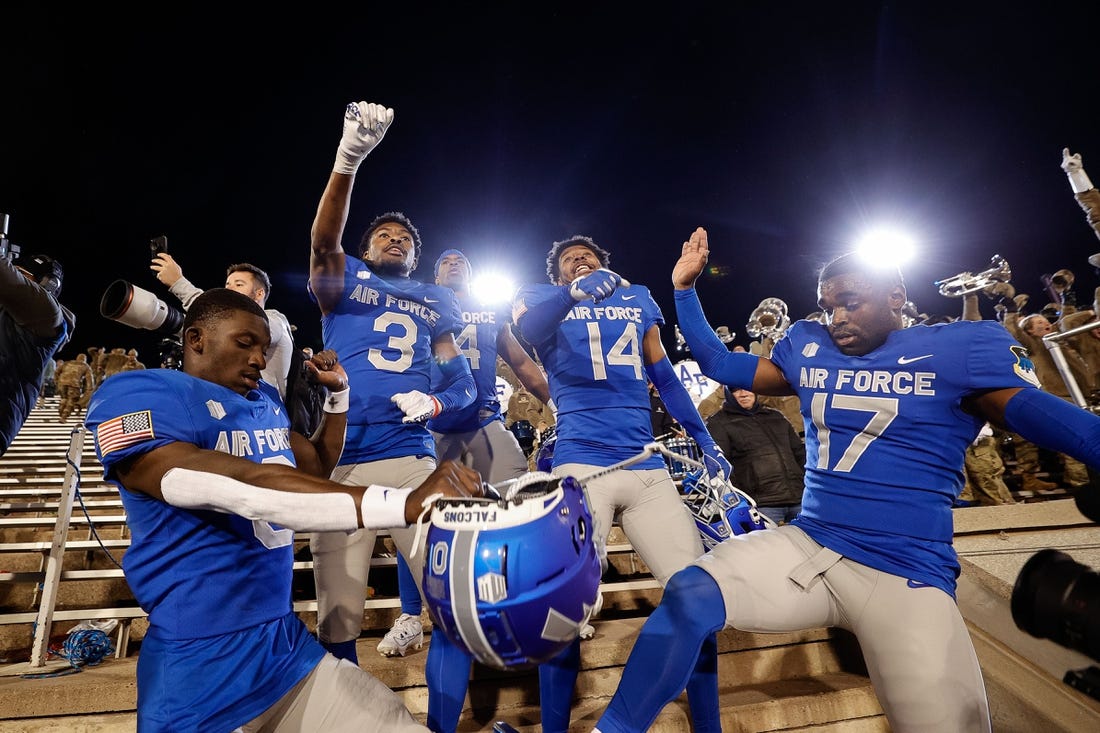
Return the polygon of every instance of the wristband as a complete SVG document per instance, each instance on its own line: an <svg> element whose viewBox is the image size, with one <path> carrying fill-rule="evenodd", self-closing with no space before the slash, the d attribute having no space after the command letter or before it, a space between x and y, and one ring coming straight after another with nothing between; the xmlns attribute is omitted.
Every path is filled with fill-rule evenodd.
<svg viewBox="0 0 1100 733"><path fill-rule="evenodd" d="M350 387L346 387L342 390L337 392L330 392L324 403L323 409L325 413L336 414L342 414L347 412L349 408L350 396Z"/></svg>
<svg viewBox="0 0 1100 733"><path fill-rule="evenodd" d="M401 528L408 526L405 512L407 497L415 490L411 488L404 488L400 489L376 485L370 485L365 488L361 503L361 515L364 528L369 529L378 529Z"/></svg>

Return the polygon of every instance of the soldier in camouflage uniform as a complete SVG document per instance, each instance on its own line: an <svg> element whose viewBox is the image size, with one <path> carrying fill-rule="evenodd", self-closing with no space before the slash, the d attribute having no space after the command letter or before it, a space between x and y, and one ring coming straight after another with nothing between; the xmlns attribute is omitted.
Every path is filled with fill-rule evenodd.
<svg viewBox="0 0 1100 733"><path fill-rule="evenodd" d="M79 353L74 360L65 361L57 370L55 378L60 396L59 411L59 418L61 422L65 422L73 411L78 409L80 400L84 393L92 391L94 383L93 373L87 362L87 354Z"/></svg>

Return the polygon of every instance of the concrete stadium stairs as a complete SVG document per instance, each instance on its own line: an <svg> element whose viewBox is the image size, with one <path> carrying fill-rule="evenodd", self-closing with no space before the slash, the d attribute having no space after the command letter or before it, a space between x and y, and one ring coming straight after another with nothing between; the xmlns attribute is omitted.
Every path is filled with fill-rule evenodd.
<svg viewBox="0 0 1100 733"><path fill-rule="evenodd" d="M29 542L49 542L64 465L72 423L57 423L55 402L35 410L18 438L0 462L0 614L0 732L84 731L94 733L135 730L135 668L146 623L117 568L99 543L119 560L129 539L115 489L103 483L90 438L85 441L81 490L87 514L95 518L94 534L79 501L74 508L51 638L58 645L78 619L107 618L105 609L113 609L129 634L112 633L126 652L73 675L24 678L33 632L33 619L39 596L33 574L42 570L42 550L20 551ZM1012 623L1007 603L1017 571L1036 550L1053 546L1071 553L1078 561L1100 568L1100 530L1079 515L1072 501L1057 500L1018 505L956 510L956 540L964 566L958 597L977 649L989 693L995 732L1071 733L1100 731L1100 703L1060 681L1066 671L1096 664L1081 654L1024 634ZM728 629L719 634L723 730L745 732L881 733L891 730L874 695L855 639L842 630L816 629L795 634L751 634ZM618 530L612 536L611 566L603 581L604 609L594 622L596 637L582 643L582 668L574 702L571 732L589 732L612 695L638 630L661 596L659 588ZM413 714L424 721L427 703L423 669L428 644L403 658L382 658L374 648L399 612L390 544L380 538L358 651L362 666L398 692ZM459 731L486 731L500 719L527 733L540 730L536 673L502 673L476 664ZM295 601L301 617L312 629L315 619L308 555L299 555ZM684 696L667 706L651 729L662 733L692 729Z"/></svg>

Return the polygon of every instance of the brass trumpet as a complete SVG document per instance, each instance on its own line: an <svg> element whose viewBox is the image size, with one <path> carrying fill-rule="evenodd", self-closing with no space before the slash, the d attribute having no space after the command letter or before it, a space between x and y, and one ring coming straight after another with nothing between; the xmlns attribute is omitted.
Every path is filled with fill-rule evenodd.
<svg viewBox="0 0 1100 733"><path fill-rule="evenodd" d="M991 260L989 269L976 273L965 272L933 283L938 287L940 294L949 297L960 297L972 293L981 291L998 282L1010 282L1012 273L1008 263L1001 255L994 254Z"/></svg>
<svg viewBox="0 0 1100 733"><path fill-rule="evenodd" d="M753 338L764 336L776 340L784 334L790 323L786 303L780 299L772 297L764 299L752 313L746 327L746 332Z"/></svg>

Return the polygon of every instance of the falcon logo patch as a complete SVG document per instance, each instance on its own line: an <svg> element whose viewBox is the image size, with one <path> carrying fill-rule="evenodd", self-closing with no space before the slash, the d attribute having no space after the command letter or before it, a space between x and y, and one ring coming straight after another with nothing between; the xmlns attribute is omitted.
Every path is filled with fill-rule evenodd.
<svg viewBox="0 0 1100 733"><path fill-rule="evenodd" d="M1014 372L1022 379L1036 387L1042 387L1034 369L1034 365L1026 348L1020 345L1013 345L1009 347L1015 358L1015 362L1013 366Z"/></svg>

